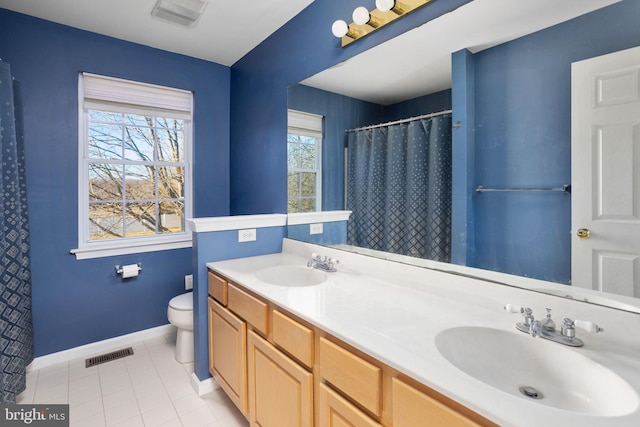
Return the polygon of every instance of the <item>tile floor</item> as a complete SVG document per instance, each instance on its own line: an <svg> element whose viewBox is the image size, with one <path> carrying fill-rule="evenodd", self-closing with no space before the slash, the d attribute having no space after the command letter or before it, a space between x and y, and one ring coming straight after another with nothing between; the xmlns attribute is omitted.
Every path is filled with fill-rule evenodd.
<svg viewBox="0 0 640 427"><path fill-rule="evenodd" d="M17 403L28 404L45 404L70 403L70 427L132 426L235 427L247 427L248 423L220 388L199 398L191 385L190 379L193 366L180 364L174 360L175 334L163 336L133 344L134 355L85 369L85 358L79 359L29 372L27 376L27 389L18 396Z"/></svg>

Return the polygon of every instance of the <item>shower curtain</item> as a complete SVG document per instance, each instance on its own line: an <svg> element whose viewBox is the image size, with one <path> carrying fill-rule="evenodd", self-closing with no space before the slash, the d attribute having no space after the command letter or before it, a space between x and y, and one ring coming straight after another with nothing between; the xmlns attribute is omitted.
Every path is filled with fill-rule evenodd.
<svg viewBox="0 0 640 427"><path fill-rule="evenodd" d="M419 119L401 123L348 132L347 209L352 211L348 226L348 243L356 246L415 257L446 262L450 262L451 227L451 113L435 117Z"/></svg>
<svg viewBox="0 0 640 427"><path fill-rule="evenodd" d="M14 108L14 84L8 64L0 60L0 143L1 147L0 160L0 190L2 194L0 216L0 240L2 247L2 258L0 262L0 335L1 403L15 403L17 394L24 390L26 385L26 366L33 360L33 340L31 310L31 280L29 250L29 239L25 176L24 151L20 127L16 125L16 116Z"/></svg>

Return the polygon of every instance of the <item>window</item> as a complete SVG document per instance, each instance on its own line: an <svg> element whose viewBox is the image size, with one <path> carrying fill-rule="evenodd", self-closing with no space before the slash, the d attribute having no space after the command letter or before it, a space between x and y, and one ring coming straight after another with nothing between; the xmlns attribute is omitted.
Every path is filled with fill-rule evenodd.
<svg viewBox="0 0 640 427"><path fill-rule="evenodd" d="M288 115L288 131L287 144L288 166L288 213L321 211L322 158L323 120L322 116L289 110Z"/></svg>
<svg viewBox="0 0 640 427"><path fill-rule="evenodd" d="M191 216L190 154L191 150L192 97L191 92L82 73L80 78L79 225L79 248L73 251L79 259L191 246L191 236L186 230L185 219Z"/></svg>

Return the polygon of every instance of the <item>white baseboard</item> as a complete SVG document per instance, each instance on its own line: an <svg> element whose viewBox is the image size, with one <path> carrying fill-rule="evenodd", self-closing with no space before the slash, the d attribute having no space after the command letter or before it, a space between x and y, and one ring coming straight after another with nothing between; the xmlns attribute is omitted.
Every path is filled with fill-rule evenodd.
<svg viewBox="0 0 640 427"><path fill-rule="evenodd" d="M191 382L194 389L197 392L198 396L202 396L211 392L221 387L219 385L215 380L215 379L211 377L205 380L201 381L195 373L191 373Z"/></svg>
<svg viewBox="0 0 640 427"><path fill-rule="evenodd" d="M172 333L176 331L175 326L169 324L148 329L125 335L104 340L58 352L35 358L31 364L26 368L28 372L79 358L91 356L102 352L115 350L128 345L141 341Z"/></svg>

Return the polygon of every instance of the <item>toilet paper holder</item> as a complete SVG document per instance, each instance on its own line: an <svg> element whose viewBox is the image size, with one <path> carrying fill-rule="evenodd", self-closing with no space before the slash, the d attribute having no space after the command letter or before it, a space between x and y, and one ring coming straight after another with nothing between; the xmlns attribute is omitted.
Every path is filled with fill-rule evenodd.
<svg viewBox="0 0 640 427"><path fill-rule="evenodd" d="M123 274L123 266L117 265L115 265L115 270L116 274L121 275ZM138 272L142 271L142 263L138 262L140 263L136 263L136 264L138 268Z"/></svg>

